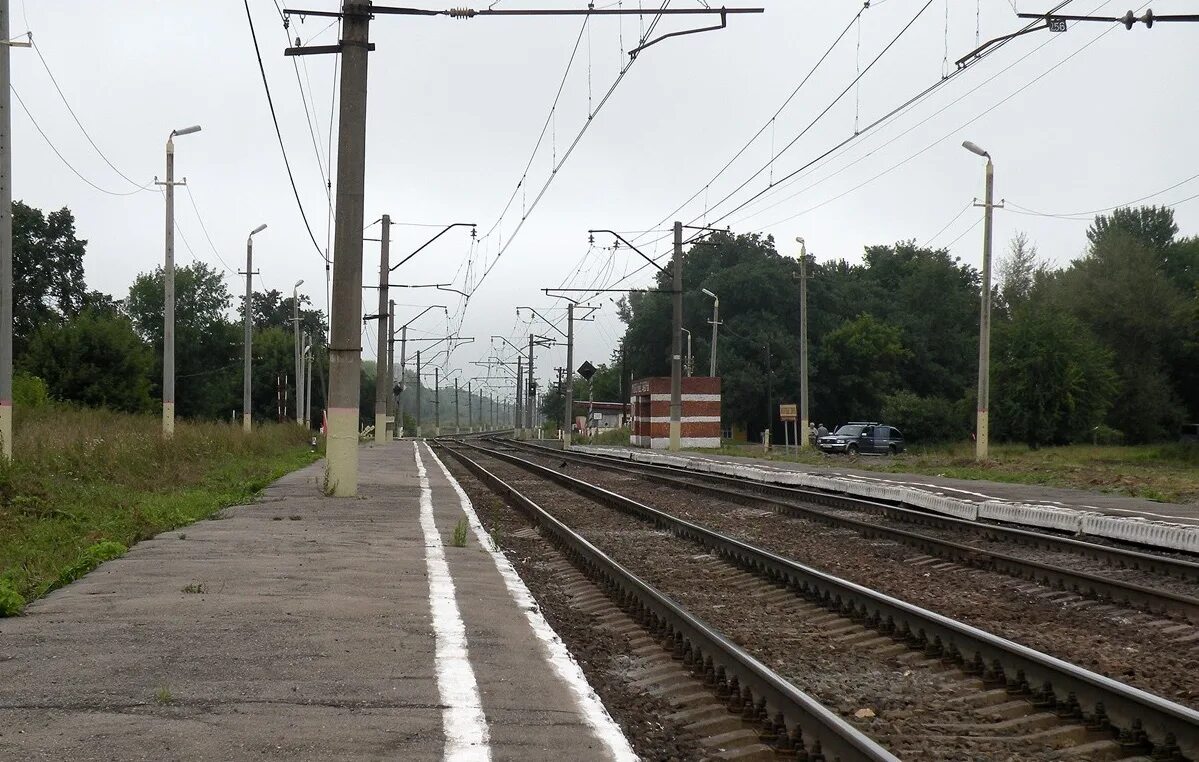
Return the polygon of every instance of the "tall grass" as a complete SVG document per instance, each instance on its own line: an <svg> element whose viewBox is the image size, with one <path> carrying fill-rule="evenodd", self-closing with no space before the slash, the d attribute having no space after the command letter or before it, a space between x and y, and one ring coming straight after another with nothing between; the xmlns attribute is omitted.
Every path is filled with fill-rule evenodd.
<svg viewBox="0 0 1199 762"><path fill-rule="evenodd" d="M211 515L222 507L242 502L277 477L312 460L303 429L290 425L262 425L248 435L231 424L178 422L173 439L163 439L159 416L131 415L102 410L56 406L18 411L14 434L14 461L0 467L0 599L6 588L28 601L46 593L138 541Z"/></svg>

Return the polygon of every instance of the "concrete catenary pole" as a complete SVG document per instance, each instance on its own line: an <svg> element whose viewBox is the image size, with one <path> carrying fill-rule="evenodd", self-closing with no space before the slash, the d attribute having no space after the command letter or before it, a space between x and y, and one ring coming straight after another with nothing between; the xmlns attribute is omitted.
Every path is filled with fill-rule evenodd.
<svg viewBox="0 0 1199 762"><path fill-rule="evenodd" d="M166 144L166 172L164 197L165 205L164 280L164 307L162 417L163 435L169 438L174 434L175 402L175 305L174 220L174 137L201 131L199 125L171 131Z"/></svg>
<svg viewBox="0 0 1199 762"><path fill-rule="evenodd" d="M403 421L404 417L403 406L403 393L406 387L406 343L407 323L401 329L401 344L399 378L399 390L397 398L396 407L397 428L400 432L401 436L403 435Z"/></svg>
<svg viewBox="0 0 1199 762"><path fill-rule="evenodd" d="M390 344L386 316L389 303L388 292L390 215L382 214L378 302L378 329L375 401L375 426L374 439L376 444L382 444L388 440L387 423L387 402L390 394L387 365L387 349Z"/></svg>
<svg viewBox="0 0 1199 762"><path fill-rule="evenodd" d="M455 377L455 396L454 400L455 414L455 425L454 429L456 434L460 434L460 396L459 379Z"/></svg>
<svg viewBox="0 0 1199 762"><path fill-rule="evenodd" d="M419 439L422 435L422 412L421 408L422 386L422 376L421 353L418 349L416 353L416 428L415 436Z"/></svg>
<svg viewBox="0 0 1199 762"><path fill-rule="evenodd" d="M292 319L295 345L295 374L296 384L295 407L295 419L297 423L302 422L303 402L303 391L302 387L303 375L303 357L302 334L299 315L298 288L305 282L301 278L293 285L293 315Z"/></svg>
<svg viewBox="0 0 1199 762"><path fill-rule="evenodd" d="M472 392L472 382L468 380L468 385L467 389L468 395L468 431L473 434L474 431L473 397Z"/></svg>
<svg viewBox="0 0 1199 762"><path fill-rule="evenodd" d="M800 419L798 438L799 447L805 448L809 446L809 420L808 361L808 334L807 330L808 322L807 297L807 264L806 243L802 237L797 237L796 241L801 245L800 264Z"/></svg>
<svg viewBox="0 0 1199 762"><path fill-rule="evenodd" d="M526 424L531 436L531 432L535 427L535 411L536 397L534 389L535 380L534 369L534 347L535 337L530 333L529 340L529 345L526 372L526 397L525 414Z"/></svg>
<svg viewBox="0 0 1199 762"><path fill-rule="evenodd" d="M10 51L9 0L0 0L0 458L5 462L12 461L13 413L13 255L12 232L11 138Z"/></svg>
<svg viewBox="0 0 1199 762"><path fill-rule="evenodd" d="M305 371L304 375L305 381L303 422L305 429L311 429L311 410L312 398L311 394L312 382L312 373L313 345L311 336L305 333L305 346L302 359L305 361Z"/></svg>
<svg viewBox="0 0 1199 762"><path fill-rule="evenodd" d="M358 483L358 432L361 356L361 313L362 254L368 59L370 6L355 0L342 0L340 103L338 134L337 199L334 245L330 345L330 385L328 406L327 479L333 495L341 497L356 496Z"/></svg>
<svg viewBox="0 0 1199 762"><path fill-rule="evenodd" d="M672 291L673 313L671 363L671 388L669 438L669 451L677 451L681 449L682 375L682 289L683 285L682 270L682 222L676 221L673 226L674 240L674 247L672 263Z"/></svg>
<svg viewBox="0 0 1199 762"><path fill-rule="evenodd" d="M392 432L393 438L398 438L398 434L401 424L401 419L396 410L396 398L394 390L395 384L394 341L392 337L394 332L395 306L394 300L389 300L386 334L388 338L386 343L387 349L387 414L391 416L393 420Z"/></svg>
<svg viewBox="0 0 1199 762"><path fill-rule="evenodd" d="M570 448L572 439L573 417L573 381L574 369L573 340L574 304L570 303L567 307L568 312L567 349L567 358L564 387L563 440L564 448Z"/></svg>
<svg viewBox="0 0 1199 762"><path fill-rule="evenodd" d="M518 355L517 360L516 393L516 412L514 426L518 439L523 435L523 378L523 358Z"/></svg>
<svg viewBox="0 0 1199 762"><path fill-rule="evenodd" d="M435 405L434 436L440 436L440 384L439 367L435 366L434 372L435 374L434 399Z"/></svg>

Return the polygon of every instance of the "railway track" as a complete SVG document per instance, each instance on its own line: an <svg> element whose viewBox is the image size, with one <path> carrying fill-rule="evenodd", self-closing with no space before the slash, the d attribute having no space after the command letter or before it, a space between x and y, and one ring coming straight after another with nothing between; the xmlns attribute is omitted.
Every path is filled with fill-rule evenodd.
<svg viewBox="0 0 1199 762"><path fill-rule="evenodd" d="M729 709L742 717L746 724L758 728L757 739L777 752L792 753L799 759L867 760L877 762L893 762L899 759L780 676L724 636L630 572L590 542L483 465L454 448L446 449L486 486L502 496L545 533L585 575L595 581L640 625Z"/></svg>
<svg viewBox="0 0 1199 762"><path fill-rule="evenodd" d="M743 480L721 475L689 472L674 467L640 463L504 440L505 444L547 457L559 458L612 472L636 476L677 488L691 490L745 504L764 504L779 512L854 531L864 536L894 541L947 561L995 571L1039 583L1045 587L1199 624L1199 599L1192 594L1199 586L1199 563L1025 530L973 522L846 496ZM1055 563L945 537L976 537L1001 547L1006 544L1054 557ZM893 526L900 523L926 528L925 533ZM1071 564L1086 563L1093 569L1072 568ZM1121 579L1112 574L1135 576L1135 580ZM867 514L868 518L855 517L852 513Z"/></svg>
<svg viewBox="0 0 1199 762"><path fill-rule="evenodd" d="M1013 726L1036 725L1039 733L1060 742L1082 743L1087 758L1116 758L1122 755L1152 752L1156 758L1195 758L1199 748L1199 715L1193 710L872 590L836 578L606 490L507 453L475 448L482 458L496 464L493 470L520 468L540 484L548 480L565 489L618 510L704 548L726 567L731 565L756 576L759 584L788 588L790 598L809 618L816 607L830 611L835 625L844 625L840 635L862 643L900 642L919 658L922 671L943 665L952 666L957 680L981 680L978 695L959 696L964 703L993 700L995 695L1016 697L1003 705ZM950 730L971 736L983 732L976 726L966 731L950 722ZM517 494L515 486L505 485L501 490L510 496ZM1021 718L1018 706L1024 706L1034 719ZM677 559L680 568L692 563L685 554ZM704 574L702 564L692 571L698 577ZM943 689L962 694L951 686Z"/></svg>

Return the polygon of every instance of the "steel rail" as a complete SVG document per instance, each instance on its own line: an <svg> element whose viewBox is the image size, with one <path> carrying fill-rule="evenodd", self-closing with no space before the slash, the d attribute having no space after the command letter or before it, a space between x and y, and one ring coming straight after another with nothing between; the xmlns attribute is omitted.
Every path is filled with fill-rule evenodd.
<svg viewBox="0 0 1199 762"><path fill-rule="evenodd" d="M823 753L829 759L898 762L898 758L676 603L625 568L509 484L442 439L438 443L489 488L526 515L590 577L602 583L621 606L674 649L674 655L706 680L730 706L760 725L760 739L774 743L780 751L794 751L798 740L812 755ZM471 443L464 445L487 452Z"/></svg>
<svg viewBox="0 0 1199 762"><path fill-rule="evenodd" d="M1199 582L1199 563L1187 560L1119 547L1103 545L1051 534L981 521L972 521L934 513L927 510L809 488L796 487L760 482L739 477L698 471L670 465L643 463L608 455L563 450L512 440L498 440L506 443L536 450L554 456L573 457L580 462L607 463L647 474L674 474L701 481L730 485L761 494L793 499L837 509L872 512L900 521L938 528L964 530L992 539L1077 555L1121 568L1131 568L1191 581Z"/></svg>
<svg viewBox="0 0 1199 762"><path fill-rule="evenodd" d="M509 453L464 442L466 446L534 473L595 501L633 515L712 550L731 563L786 586L806 598L947 663L954 664L967 673L980 675L987 686L1005 687L1009 694L1027 697L1038 707L1055 711L1059 716L1084 722L1090 730L1109 731L1131 750L1149 747L1164 758L1181 755L1186 759L1199 759L1199 715L1197 711L998 636L855 583L844 580L648 506L627 497Z"/></svg>
<svg viewBox="0 0 1199 762"><path fill-rule="evenodd" d="M707 484L666 474L644 471L626 464L592 460L585 455L542 448L538 448L543 454L567 458L594 468L637 476L679 488L700 492L743 503L767 504L786 514L814 520L831 526L850 529L865 536L892 540L949 560L1030 580L1045 586L1104 601L1133 606L1155 613L1176 615L1199 624L1199 598L1058 566L917 533L842 516L775 497ZM889 510L908 511L906 509L881 506ZM951 519L969 525L974 523Z"/></svg>

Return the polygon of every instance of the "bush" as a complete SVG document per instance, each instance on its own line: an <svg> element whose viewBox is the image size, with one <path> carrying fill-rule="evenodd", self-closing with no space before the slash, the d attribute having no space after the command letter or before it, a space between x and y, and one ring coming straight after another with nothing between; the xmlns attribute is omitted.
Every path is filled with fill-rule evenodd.
<svg viewBox="0 0 1199 762"><path fill-rule="evenodd" d="M0 617L4 617L17 616L22 612L26 602L24 598L15 588L10 580L4 578L0 578Z"/></svg>
<svg viewBox="0 0 1199 762"><path fill-rule="evenodd" d="M1094 444L1103 445L1122 445L1124 442L1124 433L1105 424L1101 424L1091 431Z"/></svg>
<svg viewBox="0 0 1199 762"><path fill-rule="evenodd" d="M15 405L25 407L40 407L46 405L50 399L46 383L39 377L25 373L15 373L13 379L13 400Z"/></svg>
<svg viewBox="0 0 1199 762"><path fill-rule="evenodd" d="M883 421L900 429L907 441L924 443L961 440L968 437L971 430L969 417L964 408L965 404L938 397L921 397L909 391L903 391L885 397L883 407Z"/></svg>

